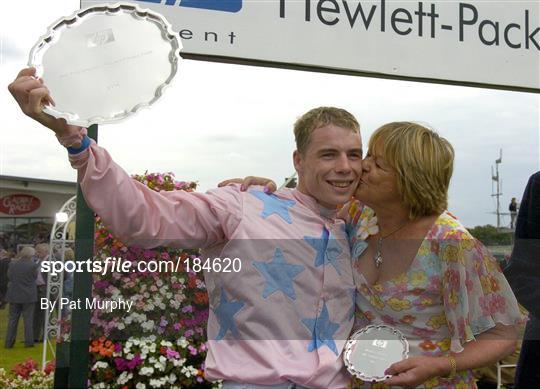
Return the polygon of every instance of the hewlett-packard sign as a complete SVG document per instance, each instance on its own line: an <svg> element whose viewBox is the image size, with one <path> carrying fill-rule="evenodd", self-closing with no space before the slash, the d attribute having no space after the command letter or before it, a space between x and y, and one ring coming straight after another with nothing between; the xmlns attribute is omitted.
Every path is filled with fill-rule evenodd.
<svg viewBox="0 0 540 389"><path fill-rule="evenodd" d="M489 0L444 1L280 0L141 0L134 2L163 14L179 33L186 54L228 58L244 61L258 61L391 77L474 84L534 91L540 91L540 1ZM83 8L97 2L82 0Z"/></svg>

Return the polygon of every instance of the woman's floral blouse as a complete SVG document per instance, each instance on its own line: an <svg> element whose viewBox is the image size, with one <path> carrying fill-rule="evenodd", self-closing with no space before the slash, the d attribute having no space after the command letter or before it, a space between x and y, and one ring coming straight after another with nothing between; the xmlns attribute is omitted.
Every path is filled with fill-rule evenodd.
<svg viewBox="0 0 540 389"><path fill-rule="evenodd" d="M367 246L366 237L377 232L374 211L367 207L354 202L349 210L351 224L354 272L357 292L356 296L358 329L370 324L387 324L400 330L410 343L409 356L438 356L451 352L462 352L464 344L499 323L509 325L521 322L522 318L515 298L495 259L481 243L473 237L453 215L446 211L439 216L425 237L408 271L388 281L369 285L363 276L356 260ZM471 371L462 371L453 379L436 378L424 383L423 388L476 388ZM371 388L385 388L383 383L371 384ZM370 387L366 382L362 387Z"/></svg>

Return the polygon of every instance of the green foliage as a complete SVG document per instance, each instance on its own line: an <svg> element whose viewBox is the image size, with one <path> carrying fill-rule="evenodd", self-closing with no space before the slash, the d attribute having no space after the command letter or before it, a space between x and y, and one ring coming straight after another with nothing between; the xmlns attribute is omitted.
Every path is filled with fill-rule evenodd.
<svg viewBox="0 0 540 389"><path fill-rule="evenodd" d="M481 241L484 245L489 246L503 246L512 244L512 234L509 232L503 232L498 229L494 226L490 225L483 226L476 226L468 231L477 239Z"/></svg>

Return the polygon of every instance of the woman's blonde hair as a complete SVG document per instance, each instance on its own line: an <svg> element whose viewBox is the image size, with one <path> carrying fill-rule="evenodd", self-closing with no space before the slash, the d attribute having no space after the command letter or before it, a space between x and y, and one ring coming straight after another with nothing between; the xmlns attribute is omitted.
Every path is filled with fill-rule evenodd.
<svg viewBox="0 0 540 389"><path fill-rule="evenodd" d="M454 150L450 143L434 131L416 123L408 122L392 122L384 125L375 131L369 142L369 153L373 155L374 148L380 153L386 162L397 173L397 186L403 201L410 209L409 218L414 219L423 216L442 213L447 207L448 199L448 189L453 170Z"/></svg>

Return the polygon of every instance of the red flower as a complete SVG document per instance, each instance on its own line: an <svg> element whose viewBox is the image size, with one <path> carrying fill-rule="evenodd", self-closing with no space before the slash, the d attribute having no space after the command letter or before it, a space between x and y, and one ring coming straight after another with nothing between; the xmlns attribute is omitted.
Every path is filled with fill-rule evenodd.
<svg viewBox="0 0 540 389"><path fill-rule="evenodd" d="M14 374L23 378L28 378L30 373L31 372L37 370L37 365L35 361L30 357L25 361L15 365L12 369L12 371Z"/></svg>
<svg viewBox="0 0 540 389"><path fill-rule="evenodd" d="M424 350L427 351L432 351L436 349L437 349L437 347L434 343L429 340L424 340L423 342L418 345Z"/></svg>
<svg viewBox="0 0 540 389"><path fill-rule="evenodd" d="M50 360L52 361L47 362L46 367L45 365L44 371L47 375L53 372L55 368L55 360Z"/></svg>

